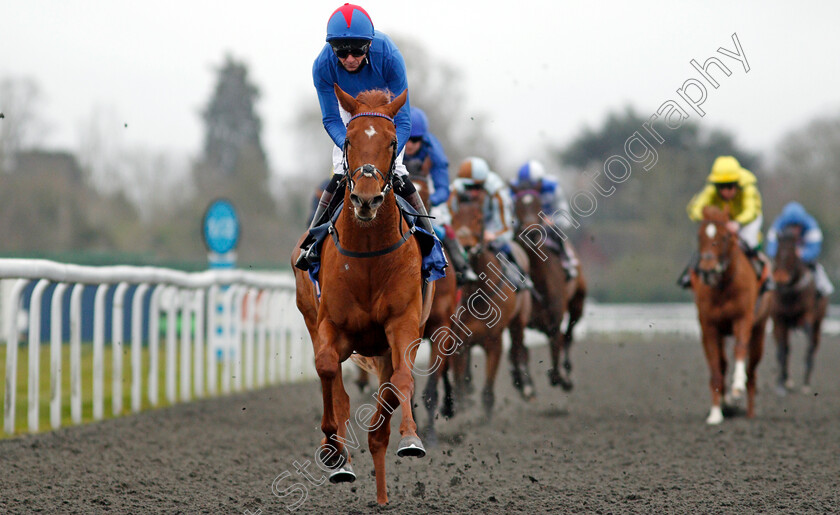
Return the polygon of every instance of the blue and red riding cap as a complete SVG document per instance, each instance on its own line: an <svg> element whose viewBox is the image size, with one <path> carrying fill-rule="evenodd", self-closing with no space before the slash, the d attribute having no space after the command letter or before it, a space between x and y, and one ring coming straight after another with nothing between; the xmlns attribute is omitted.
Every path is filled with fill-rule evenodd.
<svg viewBox="0 0 840 515"><path fill-rule="evenodd" d="M328 20L326 41L328 42L334 39L361 39L371 41L374 36L374 27L371 19L367 12L361 7L353 4L345 3L344 5L335 10Z"/></svg>

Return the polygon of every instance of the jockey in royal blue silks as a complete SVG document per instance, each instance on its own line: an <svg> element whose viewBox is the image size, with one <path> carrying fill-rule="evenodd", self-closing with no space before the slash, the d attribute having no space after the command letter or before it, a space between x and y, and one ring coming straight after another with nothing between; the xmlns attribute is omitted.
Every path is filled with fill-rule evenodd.
<svg viewBox="0 0 840 515"><path fill-rule="evenodd" d="M431 184L429 201L431 205L430 212L433 216L433 223L437 236L448 251L460 283L479 280L466 258L466 254L449 226L450 217L446 204L449 197L449 161L440 142L428 129L428 118L423 110L415 106L411 110L411 129L410 136L405 148L403 162L411 175L423 177Z"/></svg>
<svg viewBox="0 0 840 515"><path fill-rule="evenodd" d="M562 230L568 230L572 228L569 203L563 190L557 179L547 174L542 164L535 160L529 160L519 168L516 179L511 182L511 189L515 192L529 190L533 190L539 193L543 211L546 215L542 220L548 227L547 233L548 237L546 241L549 247L560 256L562 265L568 278L576 278L579 261L572 248L566 245L560 233L550 226L555 226Z"/></svg>
<svg viewBox="0 0 840 515"><path fill-rule="evenodd" d="M334 83L353 97L364 91L374 89L387 90L396 96L407 90L406 67L402 56L395 44L386 34L376 30L368 13L358 5L345 4L333 12L328 21L326 43L315 60L312 69L314 83L319 99L324 127L335 144L333 151L333 175L322 195L310 228L326 221L325 216L340 182L346 172L343 151L349 114L341 108L335 95ZM427 212L411 181L401 179L408 173L402 161L403 151L410 134L410 104L407 95L405 104L394 118L397 131L397 155L395 167L394 191L406 200L421 215L416 222L420 227L434 235L434 231L427 217ZM297 267L305 270L309 268L309 259L312 246L311 238L307 238L302 246L304 250L296 262Z"/></svg>
<svg viewBox="0 0 840 515"><path fill-rule="evenodd" d="M820 295L828 297L833 293L834 288L823 267L817 261L821 250L823 235L818 222L805 209L799 202L791 202L785 205L780 215L776 218L767 234L767 244L766 251L768 256L774 258L778 250L778 236L786 228L790 226L797 226L801 228L799 240L797 247L800 257L813 271L817 290Z"/></svg>

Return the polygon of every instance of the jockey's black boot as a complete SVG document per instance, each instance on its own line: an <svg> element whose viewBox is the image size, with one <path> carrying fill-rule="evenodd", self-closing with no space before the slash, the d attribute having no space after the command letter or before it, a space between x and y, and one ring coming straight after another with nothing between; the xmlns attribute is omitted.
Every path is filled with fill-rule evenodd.
<svg viewBox="0 0 840 515"><path fill-rule="evenodd" d="M454 268L456 272L456 277L458 284L477 281L478 277L470 266L466 257L466 253L461 245L456 239L445 236L441 242L444 247L448 252Z"/></svg>
<svg viewBox="0 0 840 515"><path fill-rule="evenodd" d="M769 258L762 252L756 248L751 248L745 241L738 239L753 268L760 283L759 295L763 294L764 292L774 290L776 286L771 273ZM762 283L765 269L768 271L767 276Z"/></svg>
<svg viewBox="0 0 840 515"><path fill-rule="evenodd" d="M309 227L309 230L326 222L326 216L332 203L334 196L339 184L343 178L343 174L333 174L322 194L317 208ZM294 266L305 271L310 268L314 242L308 234L300 246L302 250Z"/></svg>
<svg viewBox="0 0 840 515"><path fill-rule="evenodd" d="M422 200L413 183L406 178L398 178L394 182L394 191L398 194L410 204L420 216L417 217L416 224L423 229L437 238L437 236L432 226L430 218Z"/></svg>
<svg viewBox="0 0 840 515"><path fill-rule="evenodd" d="M695 251L692 255L687 266L685 268L678 279L677 283L681 288L686 289L691 289L690 271L698 266L699 260L699 254Z"/></svg>

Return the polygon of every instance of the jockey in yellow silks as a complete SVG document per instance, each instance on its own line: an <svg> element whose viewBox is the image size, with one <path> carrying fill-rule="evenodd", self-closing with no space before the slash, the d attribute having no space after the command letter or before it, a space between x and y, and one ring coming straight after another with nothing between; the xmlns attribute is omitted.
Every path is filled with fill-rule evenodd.
<svg viewBox="0 0 840 515"><path fill-rule="evenodd" d="M760 277L768 260L759 251L762 239L761 228L763 221L761 196L758 189L756 175L742 167L734 156L720 156L715 160L705 186L702 191L694 196L688 204L686 209L690 219L698 222L703 220L703 208L710 205L723 209L727 208L731 219L728 225L729 230L738 234L742 247L752 262ZM678 282L683 287L690 287L689 271L696 265L697 256L694 256Z"/></svg>

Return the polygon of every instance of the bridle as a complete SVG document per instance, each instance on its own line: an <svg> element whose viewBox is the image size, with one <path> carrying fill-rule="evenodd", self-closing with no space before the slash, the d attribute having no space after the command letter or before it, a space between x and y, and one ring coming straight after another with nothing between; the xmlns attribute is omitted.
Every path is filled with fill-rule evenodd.
<svg viewBox="0 0 840 515"><path fill-rule="evenodd" d="M366 177L378 176L386 183L379 192L384 196L394 187L395 170L397 154L397 143L395 139L391 144L392 156L388 172L384 174L373 164L367 163L345 174L351 193L355 186L355 177L359 175ZM414 232L414 225L405 231L400 239L390 246L376 251L357 252L343 248L340 243L338 233L331 221L328 230L336 248L340 254L350 257L359 258L375 258L393 252L402 246ZM387 119L396 127L394 119L384 114L375 112L361 112L351 117L347 124L360 117L378 117ZM347 170L348 164L347 158L349 145L349 140L345 139L343 150L343 165ZM402 224L402 210L398 209L400 216L400 224Z"/></svg>
<svg viewBox="0 0 840 515"><path fill-rule="evenodd" d="M710 270L701 270L698 265L695 269L700 277L706 279L711 279L712 276L717 276L718 280L729 267L731 263L731 258L729 250L731 245L730 240L734 237L728 230L724 229L724 233L722 237L721 254L716 254L710 251L700 253L700 260L708 259L715 259L718 263ZM711 221L706 224L715 224Z"/></svg>
<svg viewBox="0 0 840 515"><path fill-rule="evenodd" d="M379 191L384 197L393 187L394 173L396 165L397 151L397 143L394 139L390 145L392 153L389 169L384 175L375 165L369 163L363 164L347 174L347 179L351 192L354 188L357 175L365 177L370 177L379 176L386 185ZM386 119L396 126L395 120L389 116L382 113L374 112L362 112L352 116L348 122L348 126L354 120L361 117L377 117ZM348 170L348 159L349 139L345 139L343 147L343 167Z"/></svg>

